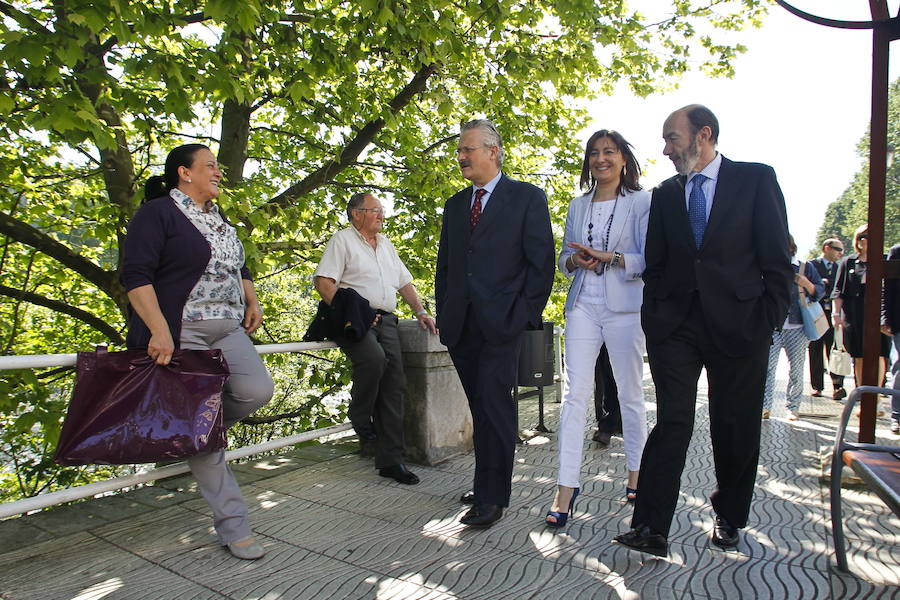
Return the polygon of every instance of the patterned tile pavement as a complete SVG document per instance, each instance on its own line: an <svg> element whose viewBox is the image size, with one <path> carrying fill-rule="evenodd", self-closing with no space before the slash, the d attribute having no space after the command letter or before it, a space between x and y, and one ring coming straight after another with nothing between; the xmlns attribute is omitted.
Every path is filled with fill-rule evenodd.
<svg viewBox="0 0 900 600"><path fill-rule="evenodd" d="M523 600L633 598L663 599L810 598L900 598L900 523L875 496L861 487L845 487L844 496L851 575L834 571L827 488L819 464L833 441L840 403L805 397L798 422L784 420L783 391L771 419L763 425L761 462L751 520L736 550L723 551L710 544L709 535L713 514L707 497L713 481L705 397L698 404L696 429L682 483L681 501L670 536L671 552L666 559L647 557L610 543L612 536L628 527L631 509L624 499L625 468L622 442L616 437L607 449L590 442L586 446L583 487L574 518L562 532L541 525L555 482L555 442L553 434L529 434L517 453L511 510L489 531L469 531L456 522L464 510L457 497L469 488L474 457L459 455L435 467L414 467L423 483L409 488L377 476L370 460L358 456L353 438L308 446L234 466L251 507L254 528L269 553L261 562L236 561L214 542L208 510L189 477L173 478L148 487L0 522L0 600L199 599L410 599ZM524 400L520 407L520 423L537 422L536 400ZM558 404L549 403L545 409L551 429L555 427ZM654 420L653 385L645 378L650 419ZM890 440L886 418L880 418L879 435Z"/></svg>

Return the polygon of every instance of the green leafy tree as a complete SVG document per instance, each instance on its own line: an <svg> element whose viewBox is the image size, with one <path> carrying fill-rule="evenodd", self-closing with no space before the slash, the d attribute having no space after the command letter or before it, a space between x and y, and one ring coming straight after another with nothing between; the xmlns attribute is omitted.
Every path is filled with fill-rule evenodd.
<svg viewBox="0 0 900 600"><path fill-rule="evenodd" d="M841 238L848 249L852 247L852 241L855 230L868 221L869 162L870 137L868 131L857 145L858 154L864 160L860 169L854 176L850 184L840 197L828 206L817 236L817 244L819 249L823 240L835 235ZM888 166L886 180L885 207L885 251L894 244L900 243L900 161L895 158ZM888 147L896 153L900 153L900 78L889 87L888 124L887 137Z"/></svg>
<svg viewBox="0 0 900 600"><path fill-rule="evenodd" d="M5 353L67 352L101 342L123 343L125 298L117 273L126 226L140 202L142 185L171 147L190 141L208 142L224 167L226 192L218 199L241 235L267 312L262 337L270 341L298 340L314 306L309 279L324 243L338 226L347 193L368 188L395 202L388 233L407 262L428 305L443 200L462 185L453 159L459 122L482 116L498 121L508 149L507 172L547 188L558 231L580 159L576 133L582 128L584 100L609 92L620 82L645 95L671 82L691 66L727 76L740 45L715 41L716 34L758 24L765 10L762 0L673 0L664 17L650 19L620 0L92 0L0 1L0 237L0 348ZM48 385L28 375L13 375L0 391L1 452L31 456L31 481L10 484L25 495L42 488L55 476L46 459L59 427L67 380ZM282 390L292 390L260 416L290 416L290 424L269 427L311 426L330 417L318 401L346 376L337 353L326 361L272 357ZM32 441L25 449L20 443L27 429ZM547 312L561 321L558 304Z"/></svg>

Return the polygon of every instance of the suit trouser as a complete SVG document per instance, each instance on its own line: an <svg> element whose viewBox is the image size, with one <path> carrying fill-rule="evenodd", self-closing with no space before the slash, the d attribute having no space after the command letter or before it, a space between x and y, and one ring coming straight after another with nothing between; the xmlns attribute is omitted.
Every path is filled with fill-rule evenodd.
<svg viewBox="0 0 900 600"><path fill-rule="evenodd" d="M477 501L482 504L491 504L508 507L511 493L511 481L517 433L516 428L517 416L512 391L517 382L518 357L522 335L501 343L495 343L485 339L470 308L467 312L461 336L457 344L448 349L466 394L472 416L474 433L475 467L473 490Z"/></svg>
<svg viewBox="0 0 900 600"><path fill-rule="evenodd" d="M827 368L829 358L834 339L834 330L831 324L831 310L825 309L824 313L829 324L829 328L819 340L810 341L808 346L810 382L813 389L821 391L824 390L824 374ZM844 377L840 375L829 373L832 383L833 389L836 390L843 387Z"/></svg>
<svg viewBox="0 0 900 600"><path fill-rule="evenodd" d="M250 339L238 320L217 319L201 321L183 321L179 347L193 350L218 349L222 351L231 373L223 388L222 397L224 424L227 429L271 400L274 388L272 379ZM252 534L247 517L248 510L236 480L225 459L225 449L196 455L187 460L200 491L213 511L215 528L220 541L224 545L244 538Z"/></svg>
<svg viewBox="0 0 900 600"><path fill-rule="evenodd" d="M350 421L356 426L368 427L369 421L373 424L377 438L376 443L375 468L382 468L403 463L404 436L403 432L405 380L398 329L398 318L392 314L384 314L360 342L338 342L341 348L352 361L352 377L351 398L348 414Z"/></svg>
<svg viewBox="0 0 900 600"><path fill-rule="evenodd" d="M640 487L632 521L632 527L648 526L659 533L668 534L678 499L681 476L693 430L697 384L702 367L706 367L709 389L710 430L717 486L710 498L715 512L737 528L746 526L758 466L761 413L766 373L769 338L760 341L745 355L737 358L724 356L713 344L704 320L699 300L695 297L688 317L668 338L647 343L651 371L656 388L658 422L649 435L641 464Z"/></svg>
<svg viewBox="0 0 900 600"><path fill-rule="evenodd" d="M642 387L644 338L638 312L620 313L610 311L605 304L576 301L575 306L566 313L566 363L565 386L560 414L557 438L559 470L558 484L569 487L579 487L587 409L594 382L594 369L601 346L606 345L618 388L623 422L623 436L628 471L635 471L640 468L641 454L647 437L646 410Z"/></svg>
<svg viewBox="0 0 900 600"><path fill-rule="evenodd" d="M776 374L781 348L785 350L789 364L789 374L786 395L786 408L791 411L798 411L803 388L803 368L807 346L809 342L802 327L774 331L772 339L772 344L769 349L768 358L767 376L764 392L763 408L767 410L772 409Z"/></svg>
<svg viewBox="0 0 900 600"><path fill-rule="evenodd" d="M594 398L595 416L597 420L597 430L611 434L622 432L622 420L617 387L605 343L601 348L595 367L594 376Z"/></svg>

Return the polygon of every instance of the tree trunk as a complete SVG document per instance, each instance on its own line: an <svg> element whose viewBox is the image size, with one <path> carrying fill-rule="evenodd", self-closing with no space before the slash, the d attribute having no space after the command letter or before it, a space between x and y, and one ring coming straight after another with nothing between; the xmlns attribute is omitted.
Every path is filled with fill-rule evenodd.
<svg viewBox="0 0 900 600"><path fill-rule="evenodd" d="M241 182L245 163L247 159L247 149L250 132L250 118L252 114L252 107L248 104L229 99L224 102L222 118L222 129L218 159L224 171L224 181L227 186L234 186Z"/></svg>

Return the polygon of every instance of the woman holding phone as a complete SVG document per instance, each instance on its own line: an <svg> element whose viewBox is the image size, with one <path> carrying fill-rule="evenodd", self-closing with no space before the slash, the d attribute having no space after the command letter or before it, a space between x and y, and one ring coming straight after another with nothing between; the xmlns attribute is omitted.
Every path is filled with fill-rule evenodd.
<svg viewBox="0 0 900 600"><path fill-rule="evenodd" d="M636 498L641 455L647 436L645 408L642 388L644 340L640 320L643 286L641 276L645 266L644 249L650 206L650 193L642 190L638 180L640 169L631 146L619 132L603 129L591 135L586 144L580 183L586 193L570 203L558 266L565 275L573 278L566 301L566 378L558 435L558 488L545 520L549 527L565 526L579 491L587 407L593 392L595 364L602 345L606 345L619 394L627 468L626 498L630 503Z"/></svg>

